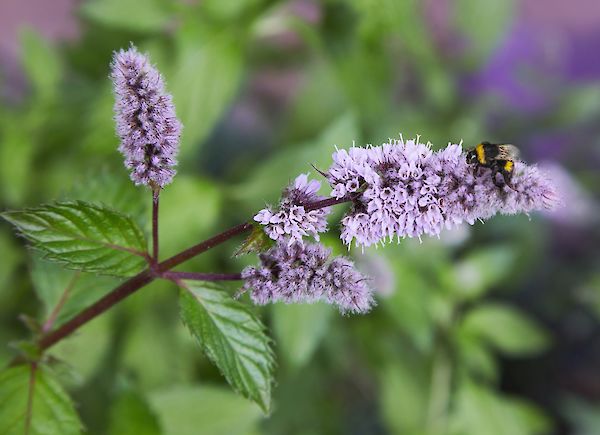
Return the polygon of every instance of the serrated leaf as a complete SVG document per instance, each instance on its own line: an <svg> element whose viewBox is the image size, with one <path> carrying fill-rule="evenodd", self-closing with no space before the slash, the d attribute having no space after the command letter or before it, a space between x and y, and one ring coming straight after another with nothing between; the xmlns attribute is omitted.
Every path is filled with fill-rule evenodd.
<svg viewBox="0 0 600 435"><path fill-rule="evenodd" d="M68 435L81 433L82 426L69 397L57 381L40 366L35 371L35 377L32 381L32 405L30 411L30 422L29 435ZM25 431L32 370L28 365L22 365L3 371L0 375L0 433L6 435L23 435Z"/></svg>
<svg viewBox="0 0 600 435"><path fill-rule="evenodd" d="M538 325L514 307L495 303L490 303L477 306L467 313L460 328L460 333L473 337L477 337L485 341L501 352L511 355L531 355L544 350L549 344L549 338L546 332Z"/></svg>
<svg viewBox="0 0 600 435"><path fill-rule="evenodd" d="M158 417L165 435L195 435L199 434L222 435L246 435L252 433L260 419L260 411L252 404L241 397L226 389L213 386L199 385L192 386L178 386L152 393L149 398L155 413Z"/></svg>
<svg viewBox="0 0 600 435"><path fill-rule="evenodd" d="M261 321L243 304L233 299L217 285L206 283L201 284L190 281L184 281L180 297L181 317L208 356L217 366L234 389L257 403L265 412L269 412L274 364L274 359L269 337L265 333L265 328Z"/></svg>
<svg viewBox="0 0 600 435"><path fill-rule="evenodd" d="M149 199L150 193L146 195L141 194L140 189L135 186L127 177L115 177L114 173L106 168L100 170L90 171L77 180L64 198L60 198L66 201L70 198L74 198L85 197L88 202L108 207L126 214L138 221L145 217L151 202Z"/></svg>
<svg viewBox="0 0 600 435"><path fill-rule="evenodd" d="M17 227L22 235L31 242L34 247L41 251L46 259L63 264L66 268L118 276L130 276L142 270L146 264L145 253L147 249L144 234L131 218L116 211L96 205L80 201L73 202L61 202L23 210L2 213L2 217Z"/></svg>

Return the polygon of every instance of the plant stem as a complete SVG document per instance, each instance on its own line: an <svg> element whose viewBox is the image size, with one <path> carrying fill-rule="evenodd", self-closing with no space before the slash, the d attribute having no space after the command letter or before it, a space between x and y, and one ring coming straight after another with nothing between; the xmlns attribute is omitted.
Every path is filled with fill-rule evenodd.
<svg viewBox="0 0 600 435"><path fill-rule="evenodd" d="M226 241L235 236L251 230L253 225L249 222L245 222L227 230L211 238L191 247L172 257L158 264L158 271L163 272L169 270L174 267Z"/></svg>
<svg viewBox="0 0 600 435"><path fill-rule="evenodd" d="M53 331L43 336L37 343L41 351L46 350L73 332L81 326L106 311L111 307L159 277L177 276L176 280L185 279L195 279L191 276L201 276L206 280L210 276L212 280L224 279L233 280L241 279L238 274L197 274L181 272L169 272L170 269L216 246L225 242L235 236L251 230L253 226L250 222L245 222L229 229L215 236L189 248L148 269L143 271L124 282L102 298ZM307 210L313 210L352 201L348 198L329 198L305 206ZM11 366L23 360L18 357L12 361ZM155 201L156 211L158 213L158 201ZM182 277L178 274L186 274L189 278ZM154 246L158 251L158 240ZM153 234L156 228L153 221Z"/></svg>
<svg viewBox="0 0 600 435"><path fill-rule="evenodd" d="M153 192L152 222L152 238L153 254L152 256L153 264L158 264L159 247L158 226L159 199L160 190L156 188Z"/></svg>
<svg viewBox="0 0 600 435"><path fill-rule="evenodd" d="M353 200L347 196L340 198L328 198L312 203L304 205L305 210L308 211L315 210L340 204L347 202L351 202Z"/></svg>
<svg viewBox="0 0 600 435"><path fill-rule="evenodd" d="M155 271L148 269L129 279L92 305L82 311L74 317L54 331L42 337L38 343L41 350L45 350L72 333L81 326L107 310L119 302L151 282L163 273L174 267L203 252L228 240L236 235L240 234L252 228L251 223L245 223L236 226L188 249L158 264Z"/></svg>
<svg viewBox="0 0 600 435"><path fill-rule="evenodd" d="M114 305L155 279L150 270L145 270L126 281L89 307L83 310L78 314L55 330L44 336L39 340L38 344L41 350L45 350L72 333L81 326L107 310Z"/></svg>
<svg viewBox="0 0 600 435"><path fill-rule="evenodd" d="M57 318L60 311L66 302L71 292L80 276L81 272L80 271L76 271L65 289L58 302L48 317L48 318L42 327L42 333L45 334L51 330L53 325Z"/></svg>
<svg viewBox="0 0 600 435"><path fill-rule="evenodd" d="M162 273L161 277L171 280L188 280L211 281L230 281L241 280L242 278L240 273L223 274L217 273L204 273L186 272L169 271Z"/></svg>

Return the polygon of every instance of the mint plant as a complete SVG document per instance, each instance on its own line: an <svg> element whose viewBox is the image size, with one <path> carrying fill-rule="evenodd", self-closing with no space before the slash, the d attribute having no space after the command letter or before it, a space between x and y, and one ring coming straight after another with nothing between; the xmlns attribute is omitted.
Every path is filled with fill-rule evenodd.
<svg viewBox="0 0 600 435"><path fill-rule="evenodd" d="M147 187L152 198L151 242L131 216L105 206L82 200L62 201L2 214L44 259L77 271L74 280L81 274L107 275L125 280L72 317L57 322L75 284L70 282L43 326L31 320L32 340L19 344L20 353L0 376L0 396L17 394L0 412L0 433L41 433L43 426L49 433L72 434L82 429L73 404L52 373L53 361L46 351L81 327L155 280L166 280L178 286L181 318L201 348L235 390L258 404L266 414L270 411L275 362L271 339L251 304L241 300L246 292L252 304L327 302L346 314L368 313L376 304L371 279L358 270L350 258L333 255L320 241L320 235L329 229L327 218L335 205L350 205L341 220L341 239L349 248L382 245L395 239L440 235L443 229L490 218L496 214L526 213L556 206L558 198L552 183L538 168L517 161L512 186L498 187L492 181L489 170L476 171L467 162L461 145L450 144L439 152L416 140L391 140L383 145L334 150L332 166L325 171L315 168L332 189L330 197L319 196L320 182L302 173L284 190L279 204L261 209L251 218L166 259L161 259L158 233L160 194L174 179L181 126L161 75L147 58L134 47L115 53L111 74L115 97L115 116L121 151L133 183ZM238 273L179 271L174 268L244 233L248 235L235 254L257 254L259 265L246 267ZM230 293L221 281L241 282L237 294Z"/></svg>

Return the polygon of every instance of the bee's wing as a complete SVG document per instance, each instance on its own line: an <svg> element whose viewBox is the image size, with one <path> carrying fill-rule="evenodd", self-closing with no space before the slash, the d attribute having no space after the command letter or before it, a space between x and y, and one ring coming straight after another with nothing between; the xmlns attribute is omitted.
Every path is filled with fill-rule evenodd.
<svg viewBox="0 0 600 435"><path fill-rule="evenodd" d="M518 158L520 154L520 150L515 146L511 144L503 144L498 146L499 150L499 155L495 158L503 160L513 160Z"/></svg>

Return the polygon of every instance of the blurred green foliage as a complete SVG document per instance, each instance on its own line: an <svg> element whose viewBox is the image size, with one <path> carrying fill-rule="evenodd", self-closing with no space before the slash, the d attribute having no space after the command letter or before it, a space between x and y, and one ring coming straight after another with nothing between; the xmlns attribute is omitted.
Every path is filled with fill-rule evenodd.
<svg viewBox="0 0 600 435"><path fill-rule="evenodd" d="M81 39L63 46L52 45L30 28L21 33L22 68L29 84L20 102L0 106L0 205L7 210L63 199L78 199L105 204L129 214L148 231L150 192L132 186L117 150L108 70L112 52L133 43L149 53L165 77L184 127L178 177L161 195L161 254L166 257L251 216L266 203L275 203L282 188L299 173L327 168L334 146L380 142L401 133L407 138L419 134L439 148L449 141L476 141L491 134L515 137L545 127L586 122L600 114L595 87L572 87L551 113L525 121L515 118L503 128L489 127L488 118L499 102L485 95L468 99L461 92L461 77L484 66L509 28L515 12L514 1L461 0L452 5L453 23L470 48L460 56L447 55L437 44L427 24L423 2L383 0L284 2L264 0L182 2L165 0L87 0L80 5ZM275 339L278 367L273 412L267 417L253 404L232 392L180 323L175 287L156 282L86 326L49 352L56 359L52 373L39 372L41 393L64 395L54 378L69 390L89 434L418 434L529 435L551 433L567 420L583 434L592 434L600 411L579 399L540 400L539 392L509 387L503 380L506 361L538 361L554 344L551 330L525 310L547 313L546 320L561 317L561 298L549 308L538 280L545 272L552 274L543 284L559 286L570 282L600 316L600 292L597 256L569 276L552 269L550 222L537 218L500 218L447 234L440 240L406 241L379 250L350 251L372 271L380 305L364 317L342 317L325 305L272 306L259 310ZM35 256L3 221L0 225L0 343L26 339L28 332L17 320L20 313L36 314L41 324L47 319L71 281L70 297L58 318L59 323L102 296L115 281L63 270ZM250 256L232 259L233 242L188 263L187 270L233 272L256 260ZM8 363L15 352L8 346L0 347L0 364ZM345 253L337 237L325 237L335 252ZM59 412L70 418L73 405L61 399ZM14 370L14 382L27 383L25 374ZM591 174L589 186L599 179Z"/></svg>

